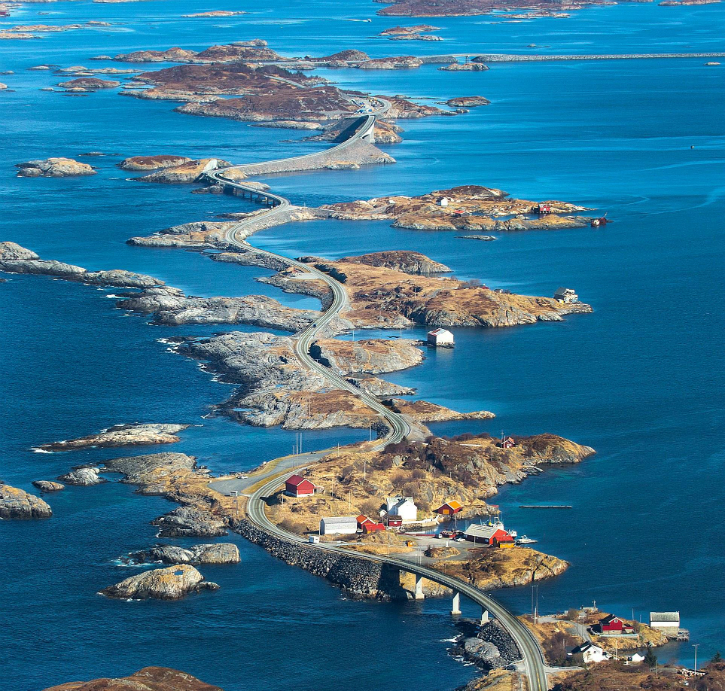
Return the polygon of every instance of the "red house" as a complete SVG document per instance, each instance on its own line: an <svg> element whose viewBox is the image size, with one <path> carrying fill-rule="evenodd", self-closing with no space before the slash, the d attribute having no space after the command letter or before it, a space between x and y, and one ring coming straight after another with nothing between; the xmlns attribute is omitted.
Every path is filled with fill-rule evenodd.
<svg viewBox="0 0 725 691"><path fill-rule="evenodd" d="M509 436L510 437L502 438L502 439L500 443L500 447L505 449L509 449L517 445L513 438Z"/></svg>
<svg viewBox="0 0 725 691"><path fill-rule="evenodd" d="M387 515L386 522L388 527L402 527L402 517L395 515Z"/></svg>
<svg viewBox="0 0 725 691"><path fill-rule="evenodd" d="M358 529L363 529L366 524L375 524L372 520L366 516L361 514L356 517Z"/></svg>
<svg viewBox="0 0 725 691"><path fill-rule="evenodd" d="M599 622L597 625L602 634L618 634L618 635L635 633L634 632L633 626L618 617L612 615L608 615Z"/></svg>
<svg viewBox="0 0 725 691"><path fill-rule="evenodd" d="M369 534L380 531L384 531L386 529L383 523L375 523L369 520L363 524L362 528L363 534Z"/></svg>
<svg viewBox="0 0 725 691"><path fill-rule="evenodd" d="M315 488L313 483L299 475L294 475L286 480L285 487L285 493L291 496L296 497L310 496L314 494Z"/></svg>
<svg viewBox="0 0 725 691"><path fill-rule="evenodd" d="M452 500L447 502L435 510L434 512L443 515L452 515L456 514L462 510L462 506L457 500Z"/></svg>

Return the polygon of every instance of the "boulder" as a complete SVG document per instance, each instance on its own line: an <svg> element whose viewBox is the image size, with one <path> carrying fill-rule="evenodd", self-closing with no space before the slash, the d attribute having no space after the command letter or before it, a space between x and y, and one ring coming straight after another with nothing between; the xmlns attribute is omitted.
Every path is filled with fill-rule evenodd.
<svg viewBox="0 0 725 691"><path fill-rule="evenodd" d="M159 526L158 537L215 537L227 535L224 521L205 510L189 507L179 507L173 511L152 521L152 525Z"/></svg>
<svg viewBox="0 0 725 691"><path fill-rule="evenodd" d="M74 469L68 473L59 477L58 480L69 485L80 486L91 486L103 483L107 481L99 476L99 469L94 467L80 467Z"/></svg>
<svg viewBox="0 0 725 691"><path fill-rule="evenodd" d="M62 483L51 481L38 480L40 481L33 481L33 485L37 488L43 492L54 492L63 490L66 487Z"/></svg>
<svg viewBox="0 0 725 691"><path fill-rule="evenodd" d="M52 516L52 511L49 505L37 496L28 493L23 490L4 484L0 484L0 519L35 519L48 518Z"/></svg>
<svg viewBox="0 0 725 691"><path fill-rule="evenodd" d="M167 564L190 564L194 565L205 564L235 564L241 561L237 546L231 543L220 543L216 544L201 544L186 548L170 545L159 544L149 549L129 554L130 561L136 563L144 563L161 562Z"/></svg>
<svg viewBox="0 0 725 691"><path fill-rule="evenodd" d="M184 564L167 568L157 569L140 573L125 579L119 583L102 590L100 594L113 598L128 599L145 599L176 600L181 599L191 593L206 589L218 589L218 585L204 580L203 576L192 566Z"/></svg>

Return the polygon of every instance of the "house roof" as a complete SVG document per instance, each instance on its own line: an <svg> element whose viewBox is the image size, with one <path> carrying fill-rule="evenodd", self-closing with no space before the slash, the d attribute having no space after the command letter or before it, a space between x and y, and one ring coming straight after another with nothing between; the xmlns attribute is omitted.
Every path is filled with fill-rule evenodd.
<svg viewBox="0 0 725 691"><path fill-rule="evenodd" d="M286 480L286 484L294 486L298 486L306 481L312 483L305 478L299 475L295 474Z"/></svg>
<svg viewBox="0 0 725 691"><path fill-rule="evenodd" d="M478 524L471 524L465 531L465 535L483 539L489 540L499 533L502 535L509 535L499 526L494 526Z"/></svg>
<svg viewBox="0 0 725 691"><path fill-rule="evenodd" d="M613 622L620 622L624 624L625 622L618 617L610 614L605 617L601 619L599 623L604 625L609 624Z"/></svg>
<svg viewBox="0 0 725 691"><path fill-rule="evenodd" d="M452 333L446 329L441 328L437 328L428 332L429 335L443 335L447 334L452 335Z"/></svg>
<svg viewBox="0 0 725 691"><path fill-rule="evenodd" d="M357 518L354 516L339 516L337 517L323 517L321 520L325 522L326 525L341 524L348 524L353 523L357 526Z"/></svg>
<svg viewBox="0 0 725 691"><path fill-rule="evenodd" d="M590 650L595 651L603 652L603 649L597 646L592 643L588 641L571 650L572 654L577 654L586 652Z"/></svg>

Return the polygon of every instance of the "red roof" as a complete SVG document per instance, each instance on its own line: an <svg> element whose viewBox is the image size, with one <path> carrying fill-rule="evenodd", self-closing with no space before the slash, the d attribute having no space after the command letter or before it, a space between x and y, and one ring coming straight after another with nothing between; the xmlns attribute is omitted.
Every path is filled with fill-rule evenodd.
<svg viewBox="0 0 725 691"><path fill-rule="evenodd" d="M295 474L286 480L286 484L294 486L298 486L299 485L306 480L305 478L299 475Z"/></svg>

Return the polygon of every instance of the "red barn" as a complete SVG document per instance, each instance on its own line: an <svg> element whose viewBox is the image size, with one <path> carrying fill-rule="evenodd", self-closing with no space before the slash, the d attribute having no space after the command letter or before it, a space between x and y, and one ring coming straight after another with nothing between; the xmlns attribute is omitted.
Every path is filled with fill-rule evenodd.
<svg viewBox="0 0 725 691"><path fill-rule="evenodd" d="M386 529L383 523L374 523L368 519L362 526L363 534L370 534L379 531L383 531Z"/></svg>
<svg viewBox="0 0 725 691"><path fill-rule="evenodd" d="M462 506L457 500L452 500L447 502L435 510L434 512L443 515L452 515L456 514L462 510Z"/></svg>
<svg viewBox="0 0 725 691"><path fill-rule="evenodd" d="M310 496L314 494L315 488L313 483L299 475L294 475L286 480L285 487L285 493L291 496L295 497Z"/></svg>
<svg viewBox="0 0 725 691"><path fill-rule="evenodd" d="M402 527L402 517L395 515L388 515L386 521L388 527Z"/></svg>
<svg viewBox="0 0 725 691"><path fill-rule="evenodd" d="M375 524L372 520L366 516L361 514L356 517L358 529L363 529L366 524Z"/></svg>

